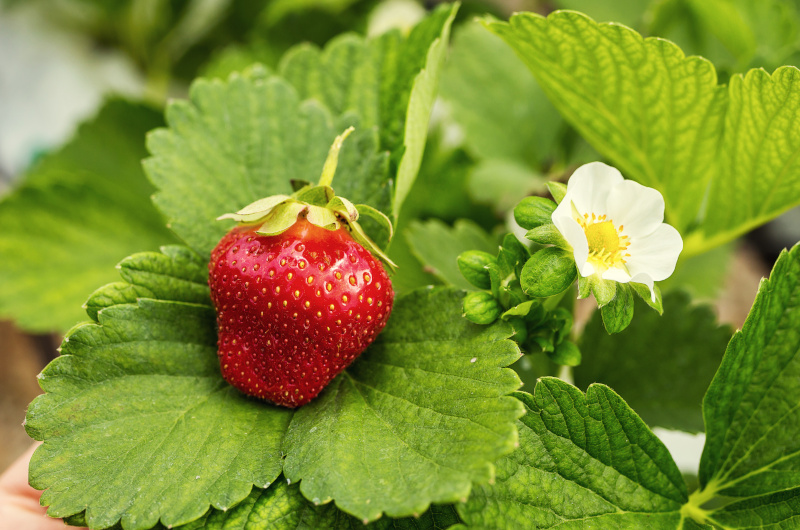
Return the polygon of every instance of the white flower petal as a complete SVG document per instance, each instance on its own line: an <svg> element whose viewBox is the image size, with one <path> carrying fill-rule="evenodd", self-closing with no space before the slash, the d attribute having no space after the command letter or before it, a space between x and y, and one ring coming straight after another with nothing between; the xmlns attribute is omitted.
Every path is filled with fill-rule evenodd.
<svg viewBox="0 0 800 530"><path fill-rule="evenodd" d="M588 242L585 233L578 223L571 216L557 215L554 210L552 218L555 225L565 239L573 248L573 255L578 269L582 276L588 276L594 273L594 268L591 264L587 263L588 253Z"/></svg>
<svg viewBox="0 0 800 530"><path fill-rule="evenodd" d="M616 281L620 283L627 283L631 281L631 275L623 269L615 267L610 268L601 275L602 279Z"/></svg>
<svg viewBox="0 0 800 530"><path fill-rule="evenodd" d="M617 227L624 225L623 234L633 237L643 237L655 231L663 223L665 205L662 195L655 189L643 186L636 182L628 180L614 186L608 195L607 206L607 214Z"/></svg>
<svg viewBox="0 0 800 530"><path fill-rule="evenodd" d="M660 281L669 277L674 271L680 253L683 247L681 236L675 228L666 224L662 224L654 231L645 237L632 239L627 251L630 255L626 260L626 265L633 278L641 274L646 274L654 281Z"/></svg>
<svg viewBox="0 0 800 530"><path fill-rule="evenodd" d="M654 302L656 301L656 297L654 289L654 281L649 275L644 273L641 273L631 278L631 282L636 283L642 284L646 285L649 289L651 294L651 301Z"/></svg>
<svg viewBox="0 0 800 530"><path fill-rule="evenodd" d="M593 162L579 167L569 179L567 193L561 204L567 203L568 208L571 200L581 214L593 214L600 215L607 214L607 201L609 194L614 186L625 181L620 172L615 168L599 162Z"/></svg>

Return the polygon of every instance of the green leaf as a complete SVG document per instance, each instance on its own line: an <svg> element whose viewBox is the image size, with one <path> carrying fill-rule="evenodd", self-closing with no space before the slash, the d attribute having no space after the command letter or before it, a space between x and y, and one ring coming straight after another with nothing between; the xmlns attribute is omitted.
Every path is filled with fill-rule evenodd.
<svg viewBox="0 0 800 530"><path fill-rule="evenodd" d="M571 253L555 247L547 247L535 253L524 265L520 279L521 285L525 293L533 297L547 297L562 293L575 281L578 275L574 259Z"/></svg>
<svg viewBox="0 0 800 530"><path fill-rule="evenodd" d="M318 529L353 530L359 529L374 530L404 529L412 530L438 530L448 528L460 521L453 505L433 506L418 518L397 519L383 518L365 526L363 522L335 508L333 504L316 505L305 499L300 492L298 485L287 485L283 479L271 485L267 490L255 488L248 498L231 510L225 511L214 510L199 520L175 530L262 530L266 528L277 530Z"/></svg>
<svg viewBox="0 0 800 530"><path fill-rule="evenodd" d="M514 48L534 74L545 92L564 117L603 155L609 158L625 175L662 192L667 206L667 220L683 233L697 215L716 162L717 137L721 131L725 100L724 89L716 85L716 75L712 64L698 57L685 58L678 47L665 40L646 39L624 26L596 23L584 15L574 12L555 12L547 18L525 13L513 16L509 23L493 23L488 26Z"/></svg>
<svg viewBox="0 0 800 530"><path fill-rule="evenodd" d="M420 167L426 141L429 118L438 92L439 79L448 47L450 27L454 19L459 4L441 5L429 18L414 29L409 36L405 49L406 57L417 58L415 67L408 70L415 72L407 105L404 92L398 94L394 104L405 111L403 139L403 153L397 170L395 194L393 198L392 208L397 219L402 204L411 189ZM402 83L404 76L399 76L398 82ZM405 90L404 85L399 84L400 91Z"/></svg>
<svg viewBox="0 0 800 530"><path fill-rule="evenodd" d="M595 381L613 387L649 425L692 432L703 431L703 420L701 406L703 396L719 364L732 331L729 327L717 324L713 308L706 305L694 305L684 292L671 292L664 297L664 315L648 310L643 301L637 300L634 320L626 330L619 335L608 335L597 311L586 326L579 340L584 362L574 370L575 384L581 388L586 388Z"/></svg>
<svg viewBox="0 0 800 530"><path fill-rule="evenodd" d="M700 466L700 481L705 492L737 497L749 497L768 494L795 487L800 481L800 411L796 404L800 378L800 272L800 244L788 252L784 251L778 259L768 280L763 280L750 313L741 331L737 332L730 341L721 365L710 386L703 402L707 438Z"/></svg>
<svg viewBox="0 0 800 530"><path fill-rule="evenodd" d="M560 365L570 366L574 367L580 365L582 358L582 353L574 343L569 341L563 341L558 344L553 352L548 352L549 358L554 362Z"/></svg>
<svg viewBox="0 0 800 530"><path fill-rule="evenodd" d="M342 376L333 381L316 400L297 410L284 441L284 473L293 483L301 479L300 488L306 498L324 503L333 498L338 507L364 520L373 520L383 512L392 517L423 513L430 503L454 502L469 495L472 482L483 483L493 477L493 461L512 450L517 440L513 421L522 414L521 404L507 394L519 387L520 381L512 370L503 368L520 358L519 350L508 338L512 329L502 322L489 327L475 326L461 317L462 292L449 289L423 289L397 301L390 323L371 348Z"/></svg>
<svg viewBox="0 0 800 530"><path fill-rule="evenodd" d="M528 231L525 235L526 238L540 245L552 245L568 251L572 251L572 246L566 240L558 229L551 223L547 224L544 224Z"/></svg>
<svg viewBox="0 0 800 530"><path fill-rule="evenodd" d="M665 199L667 220L685 234L703 214L699 229L686 240L684 255L693 255L732 239L800 203L800 138L792 134L792 125L800 116L800 71L793 67L778 68L772 76L761 70L752 70L744 76L733 76L729 86L718 85L713 65L700 57L686 57L678 47L666 40L643 37L620 25L599 24L576 12L555 12L546 19L532 14L514 15L509 23L490 23L489 28L507 41L530 67L555 106L599 152L610 159L628 177L661 191ZM700 209L706 196L710 198L707 207Z"/></svg>
<svg viewBox="0 0 800 530"><path fill-rule="evenodd" d="M451 53L442 75L441 86L441 97L448 104L453 118L463 130L465 148L476 159L516 163L520 171L537 167L552 156L558 134L563 126L562 120L522 62L499 38L488 32L477 23L472 22L462 25L454 33Z"/></svg>
<svg viewBox="0 0 800 530"><path fill-rule="evenodd" d="M163 253L173 261L151 254L131 256L122 269L130 281L157 294L158 298L140 298L99 309L96 321L76 326L63 341L61 355L44 370L39 381L46 393L31 404L26 421L27 433L44 443L33 456L29 476L32 486L46 490L41 497L51 516L64 517L83 512L90 527L108 528L121 519L125 529L148 529L160 521L166 525L179 525L200 517L210 505L222 509L235 505L249 494L253 483L266 488L281 472L280 444L292 412L250 400L221 379L216 352L215 314L208 297L206 261L186 249L168 248Z"/></svg>
<svg viewBox="0 0 800 530"><path fill-rule="evenodd" d="M347 34L333 40L322 50L310 44L297 46L285 55L279 67L280 74L293 84L303 99L315 98L339 115L353 110L360 118L362 127L377 127L380 133L380 148L392 151L392 157L398 160L396 187L391 206L397 220L397 214L418 172L425 144L429 116L438 87L438 81L449 36L450 27L458 6L442 6L413 29L406 40L397 32L390 32L373 39ZM337 193L350 198L346 192L337 188ZM382 210L389 211L388 204Z"/></svg>
<svg viewBox="0 0 800 530"><path fill-rule="evenodd" d="M167 106L166 117L169 128L154 130L148 137L147 146L153 156L144 162L147 174L159 190L153 200L170 221L171 228L201 255L207 255L230 227L230 223L217 222L215 218L227 212L234 212L259 199L281 193L291 194L290 179L317 181L333 139L346 127L358 120L352 114L336 122L327 109L314 102L301 103L295 90L281 78L264 76L262 70L254 69L242 75L232 74L227 82L200 79L192 85L189 101L174 101ZM369 204L380 197L380 189L388 184L386 153L378 152L375 130L359 127L344 145L339 160L340 188L347 188L349 200Z"/></svg>
<svg viewBox="0 0 800 530"><path fill-rule="evenodd" d="M458 266L458 256L469 250L478 250L488 253L497 252L497 245L493 243L492 238L473 222L466 220L458 220L452 228L437 219L432 219L424 222L412 221L404 233L413 253L426 268L424 269L449 285L469 290L475 290L474 286L463 277Z"/></svg>
<svg viewBox="0 0 800 530"><path fill-rule="evenodd" d="M533 395L518 393L528 412L519 420L520 444L516 451L498 461L496 478L494 484L477 487L466 503L458 506L459 513L468 528L500 529L513 528L620 528L677 529L681 522L680 508L687 498L686 486L680 473L665 447L616 393L602 385L592 385L585 395L573 386L554 378L542 378L537 384Z"/></svg>
<svg viewBox="0 0 800 530"><path fill-rule="evenodd" d="M609 334L619 333L627 328L634 316L634 303L633 294L630 287L624 284L619 284L616 290L616 296L607 304L600 308L602 318L604 326Z"/></svg>
<svg viewBox="0 0 800 530"><path fill-rule="evenodd" d="M35 332L65 331L85 317L81 307L88 293L98 286L117 279L113 267L118 261L136 251L157 248L174 240L150 201L153 188L144 177L139 163L144 154L144 132L162 123L158 113L149 106L117 100L109 100L94 119L83 124L70 142L58 151L45 157L24 178L20 186L0 201L0 317L14 319L21 327Z"/></svg>
<svg viewBox="0 0 800 530"><path fill-rule="evenodd" d="M776 493L732 503L714 511L711 514L712 521L723 528L730 529L769 529L796 528L800 522L800 487Z"/></svg>
<svg viewBox="0 0 800 530"><path fill-rule="evenodd" d="M626 25L633 28L638 26L652 2L637 0L619 0L615 2L597 2L593 0L557 0L555 3L559 8L580 11L587 14L596 20L607 22L612 22Z"/></svg>

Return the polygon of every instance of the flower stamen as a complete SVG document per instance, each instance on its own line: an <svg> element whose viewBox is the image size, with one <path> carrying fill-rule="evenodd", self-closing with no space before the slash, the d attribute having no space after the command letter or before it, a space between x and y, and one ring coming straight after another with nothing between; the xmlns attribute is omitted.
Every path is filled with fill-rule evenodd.
<svg viewBox="0 0 800 530"><path fill-rule="evenodd" d="M623 234L623 225L615 227L613 220L607 218L606 214L600 215L584 213L583 216L575 216L576 220L584 231L588 244L589 251L587 260L593 265L597 272L601 273L611 268L625 268L626 258L630 257L630 253L625 252L630 244L630 237Z"/></svg>

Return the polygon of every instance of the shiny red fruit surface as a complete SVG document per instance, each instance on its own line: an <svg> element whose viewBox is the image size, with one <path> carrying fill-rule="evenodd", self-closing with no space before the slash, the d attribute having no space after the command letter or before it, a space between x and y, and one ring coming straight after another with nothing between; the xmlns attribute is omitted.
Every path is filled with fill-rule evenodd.
<svg viewBox="0 0 800 530"><path fill-rule="evenodd" d="M289 407L297 407L310 401L338 374L369 346L386 324L392 308L394 293L388 276L380 262L352 238L345 228L332 231L314 225L300 218L290 229L276 236L256 235L257 226L237 226L223 238L211 254L209 280L212 299L217 312L218 334L218 352L222 374L228 382L246 394Z"/></svg>

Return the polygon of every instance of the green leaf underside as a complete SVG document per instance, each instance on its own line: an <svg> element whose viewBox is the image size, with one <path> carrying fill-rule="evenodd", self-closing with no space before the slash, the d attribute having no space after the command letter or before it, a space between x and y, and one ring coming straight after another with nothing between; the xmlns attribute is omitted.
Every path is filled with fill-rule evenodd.
<svg viewBox="0 0 800 530"><path fill-rule="evenodd" d="M425 221L413 221L403 233L406 238L413 254L423 265L426 271L432 274L446 284L469 290L477 289L466 280L458 267L457 260L458 256L464 252L471 250L477 250L496 254L498 246L487 233L474 223L468 220L459 220L451 227L436 219Z"/></svg>
<svg viewBox="0 0 800 530"><path fill-rule="evenodd" d="M168 105L165 116L170 129L159 129L149 133L147 146L153 156L144 162L146 172L158 189L154 202L168 218L172 229L201 255L207 255L230 227L230 223L216 222L217 217L228 212L234 212L259 199L281 193L291 194L290 179L317 181L333 139L349 125L357 125L357 117L350 115L335 119L326 108L313 101L301 102L295 90L284 80L266 75L256 68L242 75L232 74L227 82L200 79L192 85L189 101L175 101ZM376 196L375 189L386 185L388 181L386 155L377 151L377 138L374 130L359 127L342 149L337 170L341 179L353 184L350 200L367 203Z"/></svg>
<svg viewBox="0 0 800 530"><path fill-rule="evenodd" d="M418 518L393 519L382 518L365 526L363 522L335 508L333 504L315 505L303 497L297 485L287 485L284 480L280 480L266 490L254 489L248 498L231 510L225 512L214 510L197 521L182 527L178 530L262 530L267 528L277 530L323 529L346 530L366 529L371 530L445 530L460 521L453 505L435 506Z"/></svg>
<svg viewBox="0 0 800 530"><path fill-rule="evenodd" d="M687 251L692 254L729 240L800 203L800 137L791 133L800 113L800 71L792 67L779 68L772 76L761 70L753 70L744 76L733 76L729 87L718 85L713 65L700 57L687 57L671 42L653 38L645 39L625 26L596 23L584 15L573 12L555 12L546 19L532 14L514 15L509 23L490 23L489 28L509 43L529 66L556 107L598 151L618 166L625 176L662 191L667 207L667 220L685 234L700 214L705 218L697 235L687 245ZM712 186L708 204L701 209L708 187Z"/></svg>
<svg viewBox="0 0 800 530"><path fill-rule="evenodd" d="M418 170L424 148L428 119L436 92L452 21L458 6L442 6L416 26L406 39L397 31L392 31L370 40L353 34L346 34L333 40L322 49L310 44L298 45L285 55L279 67L279 73L295 87L303 99L315 98L337 114L352 112L360 116L360 127L377 127L380 133L380 148L392 152L393 156L399 158L396 195L391 206L397 214ZM349 198L349 183L336 190L338 194ZM379 209L389 212L390 204L381 204Z"/></svg>
<svg viewBox="0 0 800 530"><path fill-rule="evenodd" d="M150 202L152 190L141 169L140 160L145 154L143 138L146 131L162 123L159 113L148 106L112 99L102 108L97 116L80 127L74 139L58 151L44 158L26 175L22 185L0 202L0 309L0 317L11 317L22 327L33 331L65 331L85 317L80 307L93 288L116 279L113 267L119 260L136 251L152 249L175 240Z"/></svg>
<svg viewBox="0 0 800 530"><path fill-rule="evenodd" d="M477 487L467 502L457 507L468 528L632 528L675 529L681 527L680 507L687 499L686 487L678 469L664 446L617 394L603 385L592 385L585 396L580 390L556 378L541 378L532 394L518 393L528 412L519 422L520 442L517 451L497 461L497 474L494 484Z"/></svg>
<svg viewBox="0 0 800 530"><path fill-rule="evenodd" d="M300 488L306 498L325 503L333 497L338 507L364 520L373 520L383 512L392 517L423 513L431 502L451 503L468 496L472 482L487 482L493 475L493 461L512 450L518 438L512 422L522 414L521 404L507 394L519 387L520 380L507 366L521 357L517 346L507 339L512 334L509 325L475 326L460 317L463 292L450 289L423 289L406 296L394 308L390 324L361 358L315 400L295 413L284 443L284 473L293 483L301 479Z"/></svg>
<svg viewBox="0 0 800 530"><path fill-rule="evenodd" d="M800 244L788 252L784 251L778 259L768 280L763 280L750 313L741 331L735 334L729 344L721 365L709 388L703 403L707 439L700 465L701 486L728 496L745 497L768 494L794 487L800 482L800 407L797 403L797 396L800 391L800 274Z"/></svg>
<svg viewBox="0 0 800 530"><path fill-rule="evenodd" d="M718 367L731 333L728 326L718 326L712 308L705 306L691 306L689 297L681 292L672 292L663 297L664 313L662 317L637 298L633 321L624 332L610 336L604 328L599 312L595 313L582 334L580 344L584 362L574 369L575 384L581 389L597 382L606 384L620 394L648 425L694 432L703 431L701 403L705 392Z"/></svg>
<svg viewBox="0 0 800 530"><path fill-rule="evenodd" d="M422 514L431 503L453 502L468 495L471 483L490 480L494 460L512 450L517 437L513 422L522 412L517 401L505 395L519 387L518 377L506 366L520 357L507 326L472 326L460 317L462 292L449 289L423 290L397 300L392 318L378 341L312 403L295 412L242 396L221 378L218 367L214 313L208 298L206 261L186 247L165 247L162 252L133 255L119 265L124 280L97 290L86 304L95 321L74 327L63 343L61 356L45 369L40 382L46 393L30 405L25 425L31 437L44 441L32 460L30 478L53 516L62 517L83 513L90 527L105 528L120 520L125 529L148 529L159 523L176 526L199 519L210 507L225 510L249 496L252 486L267 487L279 477L286 456L285 471L310 500L333 500L360 519L376 519L383 512L396 517Z"/></svg>

